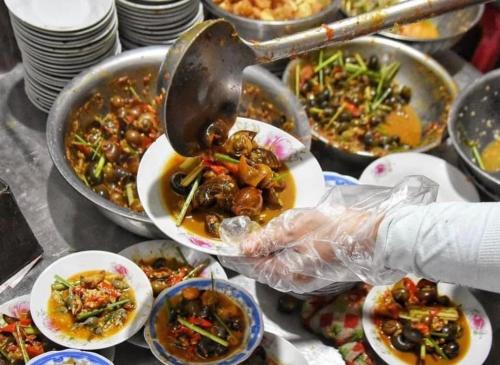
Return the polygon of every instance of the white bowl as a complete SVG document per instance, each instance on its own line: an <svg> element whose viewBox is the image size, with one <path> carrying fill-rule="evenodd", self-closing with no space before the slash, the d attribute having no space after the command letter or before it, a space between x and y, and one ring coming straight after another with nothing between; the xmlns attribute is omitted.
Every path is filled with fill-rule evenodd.
<svg viewBox="0 0 500 365"><path fill-rule="evenodd" d="M162 363L168 365L235 365L241 363L251 355L261 342L264 334L264 326L263 319L260 307L253 296L244 288L232 282L225 280L213 280L201 278L187 280L179 283L163 291L155 300L152 311L144 330L144 336L154 356ZM164 310L167 301L178 294L182 293L183 289L192 287L202 290L208 290L213 288L217 291L229 297L236 302L243 312L247 320L242 345L231 353L225 355L222 359L202 362L188 361L179 358L175 355L168 352L166 348L161 344L156 327L156 320L160 310Z"/></svg>
<svg viewBox="0 0 500 365"><path fill-rule="evenodd" d="M206 278L214 277L216 279L221 279L226 280L227 276L222 266L211 256L191 249L181 245L171 240L152 240L142 242L128 247L120 252L119 254L137 263L141 260L151 260L160 257L168 258L173 257L181 260L178 250L180 250L187 261L191 266L195 266L208 259L210 264L200 273L199 277ZM137 346L145 348L149 348L141 330L127 340Z"/></svg>
<svg viewBox="0 0 500 365"><path fill-rule="evenodd" d="M366 185L393 186L400 182L404 177L412 175L422 175L430 179L439 184L439 189L437 199L438 202L455 202L460 201L479 202L480 200L477 190L468 178L459 170L444 160L431 155L420 153L406 152L404 153L396 153L385 156L374 161L369 165L365 169L360 177L359 182Z"/></svg>
<svg viewBox="0 0 500 365"><path fill-rule="evenodd" d="M489 354L492 343L492 330L490 321L484 309L475 297L466 288L450 284L438 283L438 292L443 295L447 295L453 302L460 305L468 323L470 334L470 344L465 355L461 359L460 364L469 365L476 365L483 364ZM369 293L364 303L363 310L363 329L367 339L374 350L386 363L393 365L407 365L407 363L398 358L394 352L385 344L379 334L373 319L373 315L376 304L381 295L393 286L389 285L387 286L375 286Z"/></svg>
<svg viewBox="0 0 500 365"><path fill-rule="evenodd" d="M82 351L70 349L66 350L58 351L53 351L42 354L30 360L26 365L66 365L71 363L67 360L78 360L87 365L113 365L113 363L109 360L103 356L96 353Z"/></svg>
<svg viewBox="0 0 500 365"><path fill-rule="evenodd" d="M46 337L58 344L65 347L86 350L95 350L113 346L125 341L141 329L148 317L152 307L153 299L153 292L148 278L138 266L130 260L120 255L103 251L82 251L64 257L54 262L43 271L36 281L32 289L30 306L33 319L35 324ZM110 336L102 338L95 338L90 340L76 339L67 334L63 333L53 326L48 315L47 308L51 292L51 285L54 281L54 276L58 275L64 278L89 270L104 270L110 272L118 272L124 276L135 293L136 308L134 316L125 326L116 333Z"/></svg>
<svg viewBox="0 0 500 365"><path fill-rule="evenodd" d="M186 230L183 226L177 227L174 219L163 203L161 187L162 174L167 163L174 157L175 153L166 136L162 135L148 148L141 161L137 177L137 184L138 194L146 213L156 226L164 233L176 241L192 249L212 254L221 254L227 256L241 256L239 248L216 239L207 238ZM302 143L289 134L271 125L245 118L238 118L229 134L233 134L240 130L250 130L258 132L255 139L258 144L262 146L272 145L277 157L281 160L286 162L295 183L296 198L294 207L301 208L314 206L319 202L325 191L325 184L322 171L318 162Z"/></svg>

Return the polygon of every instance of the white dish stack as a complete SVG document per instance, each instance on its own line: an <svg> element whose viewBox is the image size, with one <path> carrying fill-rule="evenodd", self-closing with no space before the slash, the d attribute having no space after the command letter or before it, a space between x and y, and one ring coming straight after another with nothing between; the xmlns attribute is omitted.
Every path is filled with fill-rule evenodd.
<svg viewBox="0 0 500 365"><path fill-rule="evenodd" d="M111 56L121 52L121 47L118 34L118 23L115 6L113 0L4 0L9 10L13 29L22 57L25 73L25 90L32 103L43 111L48 112L57 96L64 86L75 76L85 69Z"/></svg>
<svg viewBox="0 0 500 365"><path fill-rule="evenodd" d="M199 0L116 0L116 4L119 18L121 42L125 48L130 49L152 45L171 45L184 32L196 24L204 20L203 7Z"/></svg>

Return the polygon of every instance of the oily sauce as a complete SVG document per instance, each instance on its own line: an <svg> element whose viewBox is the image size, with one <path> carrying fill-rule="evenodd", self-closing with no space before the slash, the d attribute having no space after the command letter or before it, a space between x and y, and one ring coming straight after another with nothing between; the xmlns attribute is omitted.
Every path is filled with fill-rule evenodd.
<svg viewBox="0 0 500 365"><path fill-rule="evenodd" d="M380 127L383 132L390 136L399 136L401 143L409 145L413 147L420 145L422 132L422 124L418 116L412 107L406 105L399 110L395 110L389 114L384 122Z"/></svg>
<svg viewBox="0 0 500 365"><path fill-rule="evenodd" d="M48 303L48 317L49 315L51 325L59 331L76 339L88 340L97 337L91 330L84 326L75 326L75 318L68 312L64 312L60 311L61 305L51 296ZM104 331L103 335L99 336L100 338L112 336L127 326L134 316L135 309L134 311L128 313L126 321L122 326L112 326ZM66 279L69 281L77 281L81 277L97 275L103 271L101 270L92 270L78 273ZM126 296L122 296L120 300L125 299L129 299L133 302L135 302L135 295L132 288L130 287L126 292Z"/></svg>
<svg viewBox="0 0 500 365"><path fill-rule="evenodd" d="M439 37L439 32L436 26L432 21L428 20L421 21L409 24L399 25L397 28L397 33L402 35L419 39L435 39Z"/></svg>
<svg viewBox="0 0 500 365"><path fill-rule="evenodd" d="M481 157L486 171L491 172L500 172L500 140L494 140L487 145L481 153Z"/></svg>
<svg viewBox="0 0 500 365"><path fill-rule="evenodd" d="M182 196L173 191L170 185L170 178L177 170L179 165L186 159L180 155L176 155L168 162L163 173L161 186L163 201L174 220L179 213L184 202L185 197ZM295 203L296 189L293 177L285 165L278 173L283 174L286 183L286 187L279 195L283 204L282 208L274 209L266 206L261 213L259 223L265 224L275 217L279 215L284 211L293 208ZM200 209L193 212L188 213L184 219L182 226L189 231L203 237L216 239L205 231L205 220L206 212ZM229 217L227 212L216 211L224 217Z"/></svg>

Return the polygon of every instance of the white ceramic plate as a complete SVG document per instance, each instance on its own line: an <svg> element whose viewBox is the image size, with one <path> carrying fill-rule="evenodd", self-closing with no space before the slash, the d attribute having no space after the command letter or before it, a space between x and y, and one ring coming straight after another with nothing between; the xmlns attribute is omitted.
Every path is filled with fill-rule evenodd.
<svg viewBox="0 0 500 365"><path fill-rule="evenodd" d="M15 20L22 28L28 31L35 36L42 36L48 38L48 39L59 40L63 39L68 41L73 40L79 40L85 38L89 38L103 29L109 22L116 13L114 5L103 18L99 22L95 24L90 27L69 32L52 31L47 29L41 29L34 26L28 23L17 17L11 12L11 19Z"/></svg>
<svg viewBox="0 0 500 365"><path fill-rule="evenodd" d="M180 17L178 14L174 14L174 16L168 18L167 22L163 17L157 22L150 21L144 22L144 20L140 21L133 18L129 18L129 16L125 14L120 14L121 23L124 24L125 23L127 27L133 27L134 31L141 31L144 33L160 31L161 32L166 32L178 29L187 23L189 23L192 18L200 18L203 14L203 5L201 4L196 8L190 9L185 17L181 12Z"/></svg>
<svg viewBox="0 0 500 365"><path fill-rule="evenodd" d="M452 202L460 201L479 202L480 198L476 189L463 173L453 166L442 159L430 155L419 153L407 152L405 153L396 153L385 156L374 161L364 170L359 180L360 184L386 186L390 187L397 184L405 177L411 175L423 175L440 185L437 198L437 202Z"/></svg>
<svg viewBox="0 0 500 365"><path fill-rule="evenodd" d="M100 42L108 34L114 30L114 24L117 23L116 17L112 17L105 25L102 29L97 32L91 34L87 37L79 39L71 39L69 40L65 37L53 38L42 35L23 26L13 18L12 25L16 33L20 34L28 41L42 46L64 48L62 49L69 48L82 47L88 44Z"/></svg>
<svg viewBox="0 0 500 365"><path fill-rule="evenodd" d="M101 21L107 14L113 5L113 0L101 0L97 1L93 0L6 0L5 2L9 10L15 15L23 21L30 24L35 27L45 30L63 32L69 32L88 28Z"/></svg>
<svg viewBox="0 0 500 365"><path fill-rule="evenodd" d="M150 283L143 271L132 261L120 255L103 251L82 251L64 257L56 261L44 270L37 279L32 289L30 306L33 319L36 325L45 336L54 342L65 347L86 350L92 350L110 347L125 341L139 331L146 321L152 308L153 295ZM66 278L84 271L91 270L105 270L111 272L117 272L124 275L130 286L134 289L136 302L136 311L133 319L126 324L122 329L112 336L101 338L95 338L90 340L76 339L67 334L62 333L52 324L47 312L47 307L51 292L51 285L56 275Z"/></svg>
<svg viewBox="0 0 500 365"><path fill-rule="evenodd" d="M118 5L140 12L145 13L161 13L167 10L185 5L186 3L193 2L193 0L183 0L155 5L138 4L130 1L124 0L117 0Z"/></svg>
<svg viewBox="0 0 500 365"><path fill-rule="evenodd" d="M241 255L238 247L226 244L219 240L199 236L187 230L183 227L177 227L174 219L163 203L161 188L162 174L167 163L174 157L175 153L166 136L162 135L148 148L141 161L137 177L138 194L146 213L157 227L164 233L176 241L192 249L212 254L220 254L228 256L237 256ZM254 140L261 146L266 146L274 151L278 158L286 162L295 183L296 190L295 207L311 207L317 204L325 192L325 185L322 171L317 161L304 145L291 135L271 125L245 118L238 118L229 134L233 134L240 130L250 130L258 132Z"/></svg>
<svg viewBox="0 0 500 365"><path fill-rule="evenodd" d="M265 332L262 340L261 345L264 349L266 351L266 355L280 365L307 365L308 363L304 356L296 347L286 340L281 337L269 332Z"/></svg>
<svg viewBox="0 0 500 365"><path fill-rule="evenodd" d="M227 279L227 276L222 266L212 256L196 251L192 250L173 241L169 240L153 240L139 243L128 247L120 252L119 254L137 263L139 260L151 260L160 257L174 257L181 260L178 250L180 250L190 265L195 266L208 259L210 263L198 277L210 278L212 276L217 279ZM135 345L145 348L149 348L144 338L142 330L127 340Z"/></svg>
<svg viewBox="0 0 500 365"><path fill-rule="evenodd" d="M443 295L447 295L455 304L460 304L467 319L471 337L470 345L460 363L466 365L478 365L483 364L489 354L492 343L492 330L490 321L486 313L481 305L475 297L464 287L442 283L438 283L438 292ZM397 357L386 345L378 333L377 329L373 320L374 309L378 299L384 293L393 286L375 286L369 293L365 301L363 309L363 320L362 320L364 332L370 344L377 354L387 363L393 365L408 365Z"/></svg>

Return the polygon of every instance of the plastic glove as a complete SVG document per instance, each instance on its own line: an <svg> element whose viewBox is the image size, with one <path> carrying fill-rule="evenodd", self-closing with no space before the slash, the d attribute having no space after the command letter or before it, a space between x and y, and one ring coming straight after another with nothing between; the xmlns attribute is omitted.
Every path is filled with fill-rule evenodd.
<svg viewBox="0 0 500 365"><path fill-rule="evenodd" d="M219 257L223 265L281 291L292 291L296 293L309 293L336 282L357 281L361 280L374 284L386 284L396 280L404 274L384 268L382 248L376 246L378 227L386 215L403 206L428 204L436 200L438 185L423 176L408 177L393 188L370 186L340 186L332 188L315 208L289 210L271 221L264 227L260 227L247 217L237 217L224 220L221 226L221 237L226 243L238 244L244 257Z"/></svg>

